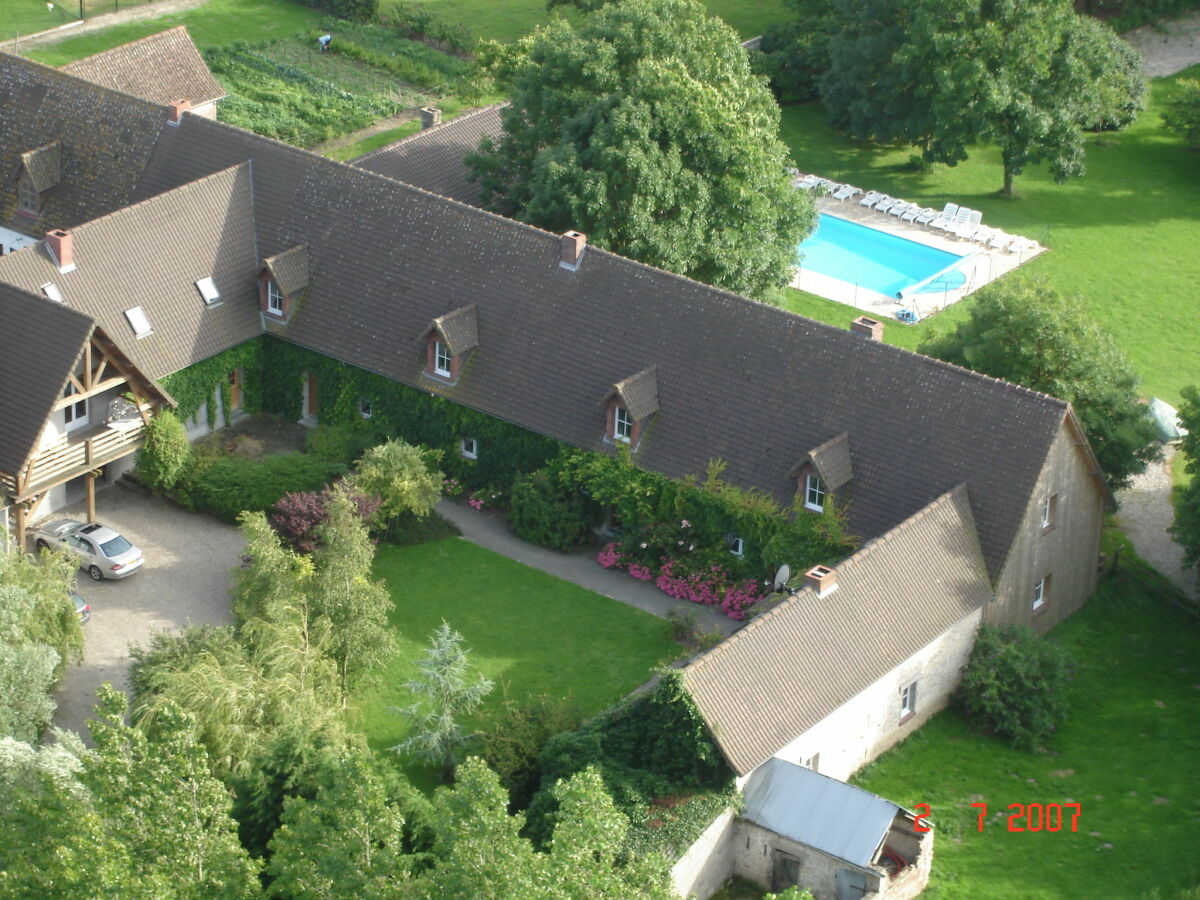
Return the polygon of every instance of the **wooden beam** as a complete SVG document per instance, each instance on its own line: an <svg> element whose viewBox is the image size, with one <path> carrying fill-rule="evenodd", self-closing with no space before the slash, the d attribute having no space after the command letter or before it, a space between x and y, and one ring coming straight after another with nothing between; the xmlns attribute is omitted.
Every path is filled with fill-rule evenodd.
<svg viewBox="0 0 1200 900"><path fill-rule="evenodd" d="M118 387L126 383L125 379L118 376L114 376L99 383L83 392L66 397L62 397L57 400L51 411L57 411L87 398L97 395L113 388Z"/></svg>
<svg viewBox="0 0 1200 900"><path fill-rule="evenodd" d="M95 484L95 476L94 472L88 472L85 477L86 493L87 521L92 522L96 521Z"/></svg>
<svg viewBox="0 0 1200 900"><path fill-rule="evenodd" d="M96 366L92 376L93 383L99 382L108 366L108 360L102 355L98 365Z"/></svg>
<svg viewBox="0 0 1200 900"><path fill-rule="evenodd" d="M91 361L91 353L92 345L89 337L89 339L84 346L84 362L83 366L84 376L84 385L85 389L91 389L94 382Z"/></svg>
<svg viewBox="0 0 1200 900"><path fill-rule="evenodd" d="M86 389L83 384L73 372L69 374L69 382L75 387L78 394L82 394L85 393Z"/></svg>

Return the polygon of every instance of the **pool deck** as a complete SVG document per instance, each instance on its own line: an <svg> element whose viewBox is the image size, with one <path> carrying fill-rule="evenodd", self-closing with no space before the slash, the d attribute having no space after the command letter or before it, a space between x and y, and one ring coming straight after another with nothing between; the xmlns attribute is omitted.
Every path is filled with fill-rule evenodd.
<svg viewBox="0 0 1200 900"><path fill-rule="evenodd" d="M973 259L963 265L961 270L966 277L965 285L959 289L915 294L904 300L874 292L851 283L800 268L790 285L795 288L893 320L899 309L912 309L922 318L942 310L994 280L1045 252L1045 247L1030 240L1030 248L1019 252L996 249L956 238L944 232L902 221L897 217L861 206L857 197L839 201L827 196L817 196L816 205L819 212L835 216L957 255L975 252Z"/></svg>

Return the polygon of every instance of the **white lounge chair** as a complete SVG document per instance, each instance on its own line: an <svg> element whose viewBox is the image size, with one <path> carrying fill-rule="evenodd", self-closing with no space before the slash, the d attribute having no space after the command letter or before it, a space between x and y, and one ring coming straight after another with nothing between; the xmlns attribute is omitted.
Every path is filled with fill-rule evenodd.
<svg viewBox="0 0 1200 900"><path fill-rule="evenodd" d="M1009 245L1006 249L1010 252L1017 253L1023 253L1033 249L1037 246L1035 242L1023 237L1016 237Z"/></svg>
<svg viewBox="0 0 1200 900"><path fill-rule="evenodd" d="M883 195L873 208L878 212L885 213L893 206L900 201L887 195Z"/></svg>
<svg viewBox="0 0 1200 900"><path fill-rule="evenodd" d="M940 225L935 221L934 226L946 232L953 233L955 229L965 226L969 218L972 211L968 208L964 207L959 207L951 220Z"/></svg>
<svg viewBox="0 0 1200 900"><path fill-rule="evenodd" d="M791 182L795 188L806 190L810 190L817 186L818 182L817 176L811 174L807 174L802 177L794 177Z"/></svg>
<svg viewBox="0 0 1200 900"><path fill-rule="evenodd" d="M928 225L939 215L938 211L933 208L925 208L916 212L916 215L910 220L919 225ZM907 215L902 218L908 218Z"/></svg>
<svg viewBox="0 0 1200 900"><path fill-rule="evenodd" d="M889 215L900 217L904 213L909 210L918 208L917 204L907 201L900 200L887 211Z"/></svg>
<svg viewBox="0 0 1200 900"><path fill-rule="evenodd" d="M867 192L864 197L859 200L859 204L862 206L871 207L881 199L884 195L872 190Z"/></svg>
<svg viewBox="0 0 1200 900"><path fill-rule="evenodd" d="M848 184L844 184L836 191L832 195L833 199L843 201L862 193L862 190L854 186Z"/></svg>
<svg viewBox="0 0 1200 900"><path fill-rule="evenodd" d="M963 221L955 223L948 231L960 239L970 239L980 227L982 218L982 212L975 210L966 210L967 215ZM964 211L960 206L960 214Z"/></svg>
<svg viewBox="0 0 1200 900"><path fill-rule="evenodd" d="M933 228L944 229L948 227L952 224L959 209L959 205L952 203L946 203L941 213L937 214L928 224Z"/></svg>

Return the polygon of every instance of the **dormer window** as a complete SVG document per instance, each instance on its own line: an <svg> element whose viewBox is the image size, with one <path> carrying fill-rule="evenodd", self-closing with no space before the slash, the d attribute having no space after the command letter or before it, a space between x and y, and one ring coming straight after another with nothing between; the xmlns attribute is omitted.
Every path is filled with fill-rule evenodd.
<svg viewBox="0 0 1200 900"><path fill-rule="evenodd" d="M626 444L635 450L646 423L658 410L657 367L651 366L614 385L604 399L606 410L606 423L605 438L606 442Z"/></svg>
<svg viewBox="0 0 1200 900"><path fill-rule="evenodd" d="M268 279L266 284L267 286L267 310L270 314L282 317L284 313L284 297L274 280Z"/></svg>
<svg viewBox="0 0 1200 900"><path fill-rule="evenodd" d="M820 512L824 510L825 489L819 476L809 472L805 477L804 502L805 508L813 511Z"/></svg>
<svg viewBox="0 0 1200 900"><path fill-rule="evenodd" d="M452 375L453 356L450 352L448 347L443 342L434 340L434 374L449 379Z"/></svg>
<svg viewBox="0 0 1200 900"><path fill-rule="evenodd" d="M613 417L613 429L612 436L614 440L626 443L630 443L632 438L634 424L629 412L624 406L614 406Z"/></svg>
<svg viewBox="0 0 1200 900"><path fill-rule="evenodd" d="M259 278L260 284L260 308L266 315L278 320L287 320L294 304L308 287L309 275L306 245L300 245L275 256L265 259Z"/></svg>
<svg viewBox="0 0 1200 900"><path fill-rule="evenodd" d="M35 218L41 214L43 198L46 192L58 185L61 177L61 149L59 143L53 143L20 154L20 175L18 182L17 211L23 216Z"/></svg>
<svg viewBox="0 0 1200 900"><path fill-rule="evenodd" d="M18 212L26 215L35 217L40 214L41 199L40 194L35 188L27 176L22 176L19 181L18 192Z"/></svg>

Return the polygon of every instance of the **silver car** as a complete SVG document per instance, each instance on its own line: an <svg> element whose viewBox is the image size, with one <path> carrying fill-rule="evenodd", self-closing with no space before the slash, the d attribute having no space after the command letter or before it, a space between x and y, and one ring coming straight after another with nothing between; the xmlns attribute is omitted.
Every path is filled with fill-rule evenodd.
<svg viewBox="0 0 1200 900"><path fill-rule="evenodd" d="M60 519L48 523L36 529L36 545L39 550L50 547L64 548L78 557L79 565L96 581L125 578L144 565L143 552L116 531L98 523L83 523L69 519Z"/></svg>

